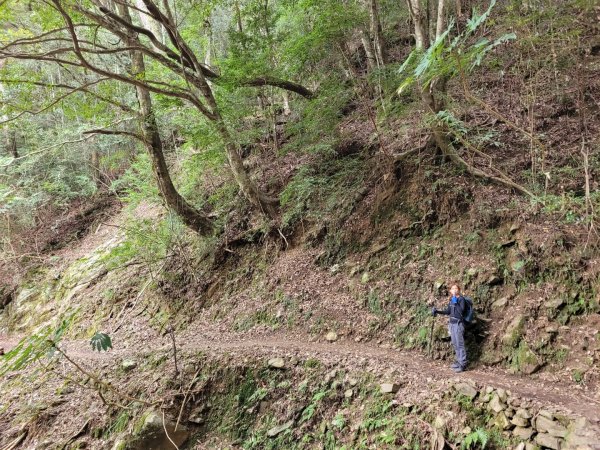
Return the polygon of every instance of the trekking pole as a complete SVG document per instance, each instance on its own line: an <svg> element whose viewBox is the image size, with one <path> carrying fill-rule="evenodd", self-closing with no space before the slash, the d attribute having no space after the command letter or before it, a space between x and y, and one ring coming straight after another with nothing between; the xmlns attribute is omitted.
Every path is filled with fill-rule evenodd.
<svg viewBox="0 0 600 450"><path fill-rule="evenodd" d="M432 316L431 319L431 328L429 331L429 351L428 351L430 359L431 358L433 358L433 329L435 325L435 317Z"/></svg>
<svg viewBox="0 0 600 450"><path fill-rule="evenodd" d="M430 334L429 345L428 354L430 358L433 358L433 338L435 321L435 317L433 316L432 315L431 321Z"/></svg>

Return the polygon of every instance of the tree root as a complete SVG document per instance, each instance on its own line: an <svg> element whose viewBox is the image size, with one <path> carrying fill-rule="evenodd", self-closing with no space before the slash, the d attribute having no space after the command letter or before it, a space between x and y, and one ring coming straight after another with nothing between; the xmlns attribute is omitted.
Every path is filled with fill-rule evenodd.
<svg viewBox="0 0 600 450"><path fill-rule="evenodd" d="M443 154L450 159L450 161L470 174L476 177L488 180L515 190L536 200L537 196L524 187L511 180L510 178L498 169L494 169L498 174L498 176L489 174L471 165L460 156L442 129L437 126L434 126L433 133L436 144Z"/></svg>

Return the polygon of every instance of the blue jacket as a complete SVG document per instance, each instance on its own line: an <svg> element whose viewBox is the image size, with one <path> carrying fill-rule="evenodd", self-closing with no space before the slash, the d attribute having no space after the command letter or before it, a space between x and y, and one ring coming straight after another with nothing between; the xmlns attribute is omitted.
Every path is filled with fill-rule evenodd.
<svg viewBox="0 0 600 450"><path fill-rule="evenodd" d="M462 323L464 320L464 316L467 307L466 302L463 296L459 296L458 298L454 297L451 298L447 308L443 310L436 310L436 314L448 315L451 322L461 321Z"/></svg>

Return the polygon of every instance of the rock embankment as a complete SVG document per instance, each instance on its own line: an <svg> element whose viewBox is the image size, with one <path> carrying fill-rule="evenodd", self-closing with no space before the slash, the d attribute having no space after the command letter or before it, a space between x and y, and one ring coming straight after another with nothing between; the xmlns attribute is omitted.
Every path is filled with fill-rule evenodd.
<svg viewBox="0 0 600 450"><path fill-rule="evenodd" d="M587 450L600 449L600 428L583 417L578 417L560 410L534 406L529 400L521 399L504 389L496 389L490 386L479 388L472 382L464 381L454 384L456 392L486 410L491 416L490 425L495 426L520 442L514 450L532 450L536 448L543 448L555 450Z"/></svg>

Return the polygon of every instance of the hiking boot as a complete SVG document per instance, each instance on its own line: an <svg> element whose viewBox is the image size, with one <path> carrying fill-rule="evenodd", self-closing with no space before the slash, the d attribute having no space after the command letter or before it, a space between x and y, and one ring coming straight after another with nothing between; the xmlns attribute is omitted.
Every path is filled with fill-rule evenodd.
<svg viewBox="0 0 600 450"><path fill-rule="evenodd" d="M460 364L456 362L454 363L450 366L452 369L456 369L460 367Z"/></svg>
<svg viewBox="0 0 600 450"><path fill-rule="evenodd" d="M460 373L466 370L466 368L459 365L456 366L458 367L453 368L454 372L456 373Z"/></svg>

